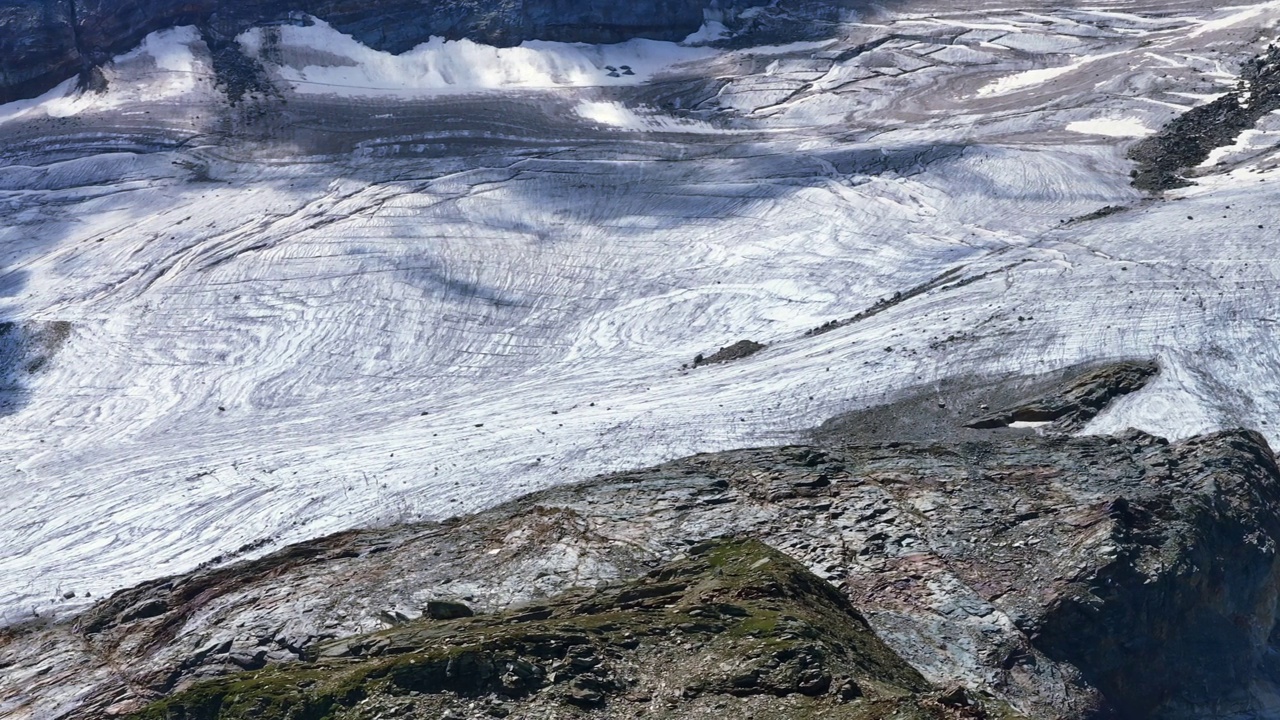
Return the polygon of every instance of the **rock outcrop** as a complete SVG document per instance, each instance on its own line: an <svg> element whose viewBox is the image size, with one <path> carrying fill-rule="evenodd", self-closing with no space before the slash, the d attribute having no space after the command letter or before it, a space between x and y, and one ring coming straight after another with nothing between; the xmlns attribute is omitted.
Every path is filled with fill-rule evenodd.
<svg viewBox="0 0 1280 720"><path fill-rule="evenodd" d="M590 591L577 591L491 615L443 622L426 619L315 648L309 661L199 683L132 716L138 720L251 719L306 717L360 718L405 717L576 717L628 718L649 714L691 718L723 718L730 707L760 718L901 718L1015 717L1002 703L961 689L937 690L879 640L842 594L792 560L756 541L727 540L696 545L686 555L631 582Z"/></svg>
<svg viewBox="0 0 1280 720"><path fill-rule="evenodd" d="M1202 164L1216 148L1232 145L1243 132L1255 126L1260 119L1280 108L1280 47L1272 46L1269 50L1241 67L1241 76L1235 89L1184 113L1166 125L1157 133L1134 146L1128 155L1138 164L1133 173L1133 185L1140 189L1156 192L1189 185L1188 170Z"/></svg>
<svg viewBox="0 0 1280 720"><path fill-rule="evenodd" d="M697 355L694 359L692 364L695 368L702 365L721 364L748 357L766 348L766 346L751 340L741 340L731 345L722 347L709 356Z"/></svg>
<svg viewBox="0 0 1280 720"><path fill-rule="evenodd" d="M661 571L639 584L590 589L643 577L679 557L702 568L704 538L751 537L796 560L833 589L783 595L804 605L864 618L880 642L935 687L1035 718L1222 718L1273 713L1276 610L1280 586L1280 469L1262 436L1233 430L1173 443L1135 430L1117 438L963 426L971 416L954 408L967 398L1009 399L997 406L1018 407L1032 386L1049 398L1098 398L1100 385L1140 372L1141 364L1060 373L1052 381L1007 378L986 389L973 379L925 428L951 418L954 434L900 443L859 430L859 417L892 434L876 408L849 416L817 433L814 444L716 453L537 493L485 512L451 521L343 533L284 549L260 559L211 567L118 592L71 622L8 629L0 640L0 710L15 718L91 718L145 711L149 703L253 680L220 678L239 671L271 668L258 678L324 683L329 672L351 678L398 657L470 646L495 683L519 666L552 696L581 709L611 703L647 681L618 654L606 676L578 686L517 664L534 661L504 645L473 641L608 616L618 627L590 640L595 658L640 625L663 629L642 641L683 689L703 688L662 711L673 717L699 717L701 697L732 695L695 648L737 656L727 643L742 620L728 610L697 616L690 584L655 592L663 607L623 606L622 594L666 582ZM424 717L462 700L508 705L494 685L430 692ZM480 613L474 618L430 622L429 602L459 601ZM851 639L840 642L850 653L823 656L833 686L861 656ZM797 628L791 634L835 648L836 639ZM774 597L777 612L826 629ZM897 685L924 699L921 687L898 676ZM842 708L827 689L816 702ZM637 708L652 699L619 701L617 707ZM917 407L909 393L896 411ZM778 557L761 566L791 567Z"/></svg>
<svg viewBox="0 0 1280 720"><path fill-rule="evenodd" d="M970 429L994 429L1014 426L1019 423L1050 423L1058 431L1072 431L1081 429L1117 398L1141 390L1159 370L1154 363L1123 362L1110 365L1084 375L1056 392L984 416L967 424Z"/></svg>
<svg viewBox="0 0 1280 720"><path fill-rule="evenodd" d="M80 72L87 65L76 36L74 8L70 0L27 0L23 2L9 2L0 7L0 103L35 95Z"/></svg>

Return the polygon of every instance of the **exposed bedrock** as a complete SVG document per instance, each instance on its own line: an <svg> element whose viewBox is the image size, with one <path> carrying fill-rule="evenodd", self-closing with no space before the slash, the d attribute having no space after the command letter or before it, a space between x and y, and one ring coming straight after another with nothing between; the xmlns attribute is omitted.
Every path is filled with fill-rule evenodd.
<svg viewBox="0 0 1280 720"><path fill-rule="evenodd" d="M306 662L285 664L250 676L241 674L199 683L142 711L136 720L166 719L268 720L295 717L372 718L395 717L642 717L664 708L666 717L721 718L730 702L757 718L818 718L858 720L880 717L931 719L1016 717L1000 703L963 690L934 689L875 636L867 622L840 593L789 558L756 541L724 540L691 547L687 557L667 564L635 580L590 591L570 591L547 600L465 620L420 618L366 636L319 646Z"/></svg>
<svg viewBox="0 0 1280 720"><path fill-rule="evenodd" d="M1043 397L1036 398L1019 405L986 415L968 424L972 429L992 429L1013 426L1017 423L1052 423L1056 428L1069 431L1081 429L1117 398L1140 390L1159 371L1155 363L1123 362L1105 366L1095 371L1086 373L1078 379Z"/></svg>
<svg viewBox="0 0 1280 720"><path fill-rule="evenodd" d="M1277 542L1280 538L1280 475L1264 438L1254 433L1226 433L1174 445L1160 474L1146 478L1147 485L1160 485L1160 491L1121 494L1102 507L1115 558L1058 590L1038 620L1027 625L1035 645L1050 657L1071 663L1112 702L1121 717L1213 717L1212 710L1243 690L1241 682L1257 676L1272 648L1267 641L1274 630L1280 581L1277 571ZM1149 439L1136 436L1129 441L1143 442Z"/></svg>
<svg viewBox="0 0 1280 720"><path fill-rule="evenodd" d="M215 52L228 46L237 34L254 25L305 21L306 14L318 17L373 48L394 53L404 52L434 36L456 39L467 38L503 47L532 39L598 43L618 42L634 38L679 41L700 28L709 9L732 28L771 39L768 32L782 25L799 34L823 32L839 15L841 3L793 2L784 10L765 9L740 19L739 10L768 4L763 0L530 0L520 2L477 0L228 0L3 0L0 4L0 103L35 96L60 82L102 64L136 46L150 32L182 25L197 25Z"/></svg>
<svg viewBox="0 0 1280 720"><path fill-rule="evenodd" d="M73 6L69 0L6 0L0 7L0 102L33 96L80 72L86 66L75 35Z"/></svg>
<svg viewBox="0 0 1280 720"><path fill-rule="evenodd" d="M1260 119L1280 108L1280 47L1272 46L1264 53L1244 64L1236 88L1202 105L1193 108L1168 123L1156 134L1135 145L1128 154L1138 164L1133 173L1133 186L1149 191L1160 191L1190 185L1196 167L1208 159L1215 149L1233 144L1243 132L1255 126Z"/></svg>
<svg viewBox="0 0 1280 720"><path fill-rule="evenodd" d="M655 703L670 717L702 717L707 687L746 688L708 682L704 671L738 652L734 644L757 625L707 599L672 587L661 571L646 582L661 586L651 620L616 613L637 607L586 602L585 589L640 577L712 537L753 537L792 558L834 588L888 649L934 688L947 688L1035 718L1182 719L1274 716L1276 611L1280 582L1280 471L1264 438L1248 430L1226 431L1173 443L1135 430L1119 436L1068 436L1077 414L1062 414L1059 425L974 429L966 402L994 407L1055 406L1067 399L1094 414L1094 399L1119 396L1146 381L1151 365L1126 363L1073 369L1045 378L964 379L946 386L947 401L921 405L910 392L897 403L851 414L824 427L811 444L707 454L537 493L484 512L447 521L341 533L245 562L227 562L120 591L70 622L9 628L0 638L0 708L16 718L92 718L139 711L167 696L181 704L219 690L275 692L248 675L205 686L205 681L266 667L292 689L316 681L316 693L346 683L388 652L433 653L439 648L476 647L494 668L511 664L583 713ZM553 633L585 634L570 627L585 613L613 623L590 643L617 668L580 687L529 668L505 647L476 646L475 631L491 639L544 620ZM845 660L832 655L811 668L813 698L852 717L884 717L835 681ZM662 658L671 683L625 697L645 677L628 675L632 656L604 647L652 625L642 655ZM547 717L565 704L503 697L492 700L522 717ZM914 418L935 437L895 441L889 411ZM424 717L437 717L458 690L426 690ZM804 619L806 610L767 603L744 611ZM792 627L769 642L835 642ZM476 618L436 620L446 600L477 612ZM922 685L911 680L912 704L933 702ZM709 655L676 651L687 646L708 649ZM823 622L824 633L847 631Z"/></svg>

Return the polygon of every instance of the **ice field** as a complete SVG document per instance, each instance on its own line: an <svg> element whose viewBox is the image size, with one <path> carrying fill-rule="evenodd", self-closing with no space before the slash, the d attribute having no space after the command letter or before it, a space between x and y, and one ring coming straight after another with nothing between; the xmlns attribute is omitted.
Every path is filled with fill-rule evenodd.
<svg viewBox="0 0 1280 720"><path fill-rule="evenodd" d="M510 50L435 40L399 57L373 52L322 24L249 31L240 44L268 67L280 92L228 104L215 87L208 51L190 28L159 32L106 70L108 91L80 94L70 82L39 99L0 106L0 314L5 323L0 458L0 610L6 623L81 607L85 591L96 597L145 579L355 526L443 517L488 506L534 489L703 451L789 442L833 414L881 401L899 390L960 374L1045 371L1096 358L1158 357L1164 373L1094 422L1091 433L1134 426L1173 438L1231 425L1255 428L1280 443L1279 124L1269 119L1206 162L1196 185L1155 200L1129 186L1128 146L1184 111L1234 87L1239 66L1275 39L1280 3L1114 2L1064 8L1044 1L958 12L945 3L905 2L850 15L830 40L729 50L706 45L722 31L712 23L686 44L634 41L611 47L532 42ZM814 336L804 332L946 275L946 280L869 318ZM694 357L747 338L768 348L730 364L684 368Z"/></svg>

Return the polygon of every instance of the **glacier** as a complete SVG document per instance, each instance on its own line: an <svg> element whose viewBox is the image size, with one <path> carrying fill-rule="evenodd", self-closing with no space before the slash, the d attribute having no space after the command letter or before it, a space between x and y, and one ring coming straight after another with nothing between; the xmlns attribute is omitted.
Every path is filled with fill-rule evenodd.
<svg viewBox="0 0 1280 720"><path fill-rule="evenodd" d="M1108 409L1086 432L1138 428L1174 439L1236 425L1259 430L1275 445L1280 395L1276 261L1280 154L1272 118L1197 170L1196 185L1153 197L1131 187L1126 148L1179 114L1234 88L1240 65L1275 41L1280 2L1114 2L1080 5L987 3L978 11L910 1L852 15L827 40L754 47L717 42L715 20L685 43L639 40L606 46L531 41L512 49L436 39L398 57L369 49L323 24L249 30L239 44L267 67L274 89L230 103L219 89L208 50L192 28L162 30L104 69L105 92L79 91L71 80L41 97L0 107L0 282L3 373L0 526L0 609L5 623L68 613L135 581L254 554L345 528L442 517L480 509L533 490L699 452L793 442L828 417L957 375L1042 372L1101 358L1156 357L1164 370L1151 386ZM768 346L730 364L688 367L694 357L744 338ZM806 331L885 302L887 310L816 335Z"/></svg>

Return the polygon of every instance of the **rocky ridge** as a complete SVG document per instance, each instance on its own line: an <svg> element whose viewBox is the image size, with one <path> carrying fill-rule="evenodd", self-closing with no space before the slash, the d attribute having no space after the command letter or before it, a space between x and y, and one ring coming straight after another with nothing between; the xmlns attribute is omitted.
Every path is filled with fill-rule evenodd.
<svg viewBox="0 0 1280 720"><path fill-rule="evenodd" d="M322 645L307 653L310 661L200 683L133 716L139 720L167 718L274 718L322 716L336 718L504 716L619 717L652 716L719 717L734 710L762 718L873 718L1013 717L999 702L977 698L963 689L931 690L925 680L882 643L843 595L789 558L756 541L729 540L694 545L684 556L633 581L589 591L574 591L543 601L469 619L438 621L425 617L368 635Z"/></svg>
<svg viewBox="0 0 1280 720"><path fill-rule="evenodd" d="M1117 398L1140 390L1159 371L1155 363L1118 363L1084 375L1068 384L1059 391L985 416L968 423L966 427L977 429L994 429L1014 426L1018 423L1051 423L1061 430L1073 431L1081 429Z"/></svg>
<svg viewBox="0 0 1280 720"><path fill-rule="evenodd" d="M255 560L211 567L118 592L71 622L8 628L0 643L0 709L13 717L100 717L144 711L149 702L228 674L318 658L377 655L401 632L413 634L431 601L456 600L491 616L441 628L445 635L506 626L523 612L555 618L564 598L536 610L514 608L566 592L640 577L714 536L753 537L794 558L850 600L884 644L936 687L957 685L998 700L1031 717L1217 718L1266 710L1280 570L1275 549L1280 533L1280 472L1262 436L1246 431L1223 432L1175 443L1134 431L1120 437L1071 437L1054 428L976 430L958 422L931 442L875 439L877 407L843 419L815 435L815 444L711 454L541 492L483 513L439 523L347 532L289 548ZM1080 399L1118 395L1143 365L1122 364L1061 374L1050 397ZM1045 380L961 384L935 406L940 418L968 417ZM927 413L907 395L898 411ZM715 644L720 630L699 641Z"/></svg>
<svg viewBox="0 0 1280 720"><path fill-rule="evenodd" d="M1280 108L1280 47L1273 45L1264 53L1244 64L1236 87L1205 104L1193 108L1168 123L1156 134L1138 143L1130 151L1128 156L1138 164L1133 174L1133 186L1149 191L1159 191L1191 185L1197 166L1209 158L1214 149L1231 145L1245 131L1255 126L1260 119Z"/></svg>

